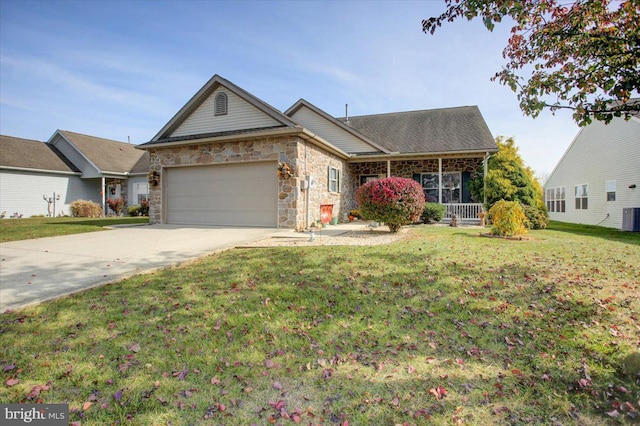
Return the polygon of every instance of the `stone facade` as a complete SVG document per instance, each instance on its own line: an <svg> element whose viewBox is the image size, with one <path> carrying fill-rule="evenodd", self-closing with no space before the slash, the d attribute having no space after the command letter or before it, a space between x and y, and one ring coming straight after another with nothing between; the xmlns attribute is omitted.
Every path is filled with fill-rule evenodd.
<svg viewBox="0 0 640 426"><path fill-rule="evenodd" d="M347 217L341 208L345 198L353 196L351 192L333 193L328 191L328 167L333 166L339 170L343 181L343 188L350 188L351 179L344 162L338 157L318 147L295 136L282 136L243 141L219 143L209 143L150 149L150 170L160 174L159 185L149 187L150 215L150 223L164 223L162 202L163 184L162 172L165 167L193 165L202 165L226 163L237 163L268 160L288 164L294 173L289 179L277 178L278 186L278 211L277 226L283 228L303 228L308 226L307 217L312 221L320 218L320 204L333 204L336 214ZM311 189L301 189L306 176L312 176L317 184Z"/></svg>
<svg viewBox="0 0 640 426"><path fill-rule="evenodd" d="M307 227L313 222L317 222L320 218L321 205L332 205L332 215L342 222L347 220L349 200L355 199L355 189L353 183L353 178L344 160L337 156L309 142L304 142L300 147L298 159L299 169L299 187L303 186L302 181L311 177L314 183L309 189L301 190L299 203L302 208L298 209L299 214L298 221L299 227ZM339 187L339 192L329 192L329 166L338 169L340 178Z"/></svg>
<svg viewBox="0 0 640 426"><path fill-rule="evenodd" d="M362 175L376 175L382 177L387 176L387 161L348 163L342 158L315 144L295 136L279 136L252 140L188 145L150 149L150 171L160 173L159 185L149 187L150 223L163 223L162 195L163 191L163 169L166 167L259 161L275 161L288 164L293 173L288 179L277 178L278 188L278 210L277 227L302 229L319 220L321 206L329 204L333 206L333 217L337 217L339 221L346 221L350 209L357 208L355 195ZM410 178L416 173L433 173L438 171L438 158L428 158L426 159L391 161L391 175ZM483 158L442 158L443 171L473 171L482 164ZM337 193L329 191L329 167L337 168L340 178L340 189ZM305 181L313 182L310 187L306 187Z"/></svg>

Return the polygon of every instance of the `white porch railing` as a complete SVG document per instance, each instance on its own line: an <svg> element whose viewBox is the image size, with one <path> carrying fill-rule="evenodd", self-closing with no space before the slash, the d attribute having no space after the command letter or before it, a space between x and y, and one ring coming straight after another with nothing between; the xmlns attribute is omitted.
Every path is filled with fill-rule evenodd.
<svg viewBox="0 0 640 426"><path fill-rule="evenodd" d="M457 216L458 220L468 222L475 222L480 223L480 219L479 215L483 210L483 205L480 203L450 203L444 204L446 207L446 212L443 220L450 220L453 215Z"/></svg>

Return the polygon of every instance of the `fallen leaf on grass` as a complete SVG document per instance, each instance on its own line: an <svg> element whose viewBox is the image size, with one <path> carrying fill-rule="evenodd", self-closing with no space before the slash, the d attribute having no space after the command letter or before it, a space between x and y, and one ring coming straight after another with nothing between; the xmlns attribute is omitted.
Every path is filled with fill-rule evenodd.
<svg viewBox="0 0 640 426"><path fill-rule="evenodd" d="M438 387L430 389L428 393L433 395L439 400L446 396L447 391L443 387L439 386Z"/></svg>
<svg viewBox="0 0 640 426"><path fill-rule="evenodd" d="M29 400L35 399L40 393L42 391L46 391L50 389L51 388L47 385L35 385L31 390L27 398Z"/></svg>
<svg viewBox="0 0 640 426"><path fill-rule="evenodd" d="M615 409L611 411L606 413L608 415L611 417L615 418L619 417L620 414L617 409L616 411Z"/></svg>
<svg viewBox="0 0 640 426"><path fill-rule="evenodd" d="M9 387L13 386L19 383L19 379L15 379L11 378L6 380L5 384Z"/></svg>

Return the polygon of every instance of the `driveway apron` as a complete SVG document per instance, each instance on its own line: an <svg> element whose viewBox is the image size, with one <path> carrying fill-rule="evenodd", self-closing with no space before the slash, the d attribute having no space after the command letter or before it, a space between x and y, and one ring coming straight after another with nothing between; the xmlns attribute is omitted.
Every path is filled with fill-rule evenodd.
<svg viewBox="0 0 640 426"><path fill-rule="evenodd" d="M82 234L11 242L0 244L0 313L8 309L14 309L37 303L115 281L150 270L173 265L218 251L266 238L283 230L262 228L184 227L165 225L147 225L143 226L126 227Z"/></svg>

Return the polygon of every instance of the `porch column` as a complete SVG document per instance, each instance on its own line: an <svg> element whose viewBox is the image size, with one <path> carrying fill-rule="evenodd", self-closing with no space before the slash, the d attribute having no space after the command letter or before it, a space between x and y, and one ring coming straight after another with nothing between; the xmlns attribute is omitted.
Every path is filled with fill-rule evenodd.
<svg viewBox="0 0 640 426"><path fill-rule="evenodd" d="M101 188L102 200L103 214L106 214L106 180L104 176L102 176L101 179Z"/></svg>
<svg viewBox="0 0 640 426"><path fill-rule="evenodd" d="M387 160L387 178L392 176L391 175L390 170L391 160Z"/></svg>
<svg viewBox="0 0 640 426"><path fill-rule="evenodd" d="M442 204L442 158L438 158L438 203Z"/></svg>
<svg viewBox="0 0 640 426"><path fill-rule="evenodd" d="M483 163L483 204L486 205L487 199L486 193L487 189L486 184L486 178L488 171L488 165L489 153L487 152L486 151L485 156Z"/></svg>

